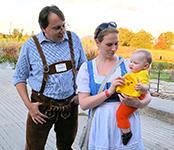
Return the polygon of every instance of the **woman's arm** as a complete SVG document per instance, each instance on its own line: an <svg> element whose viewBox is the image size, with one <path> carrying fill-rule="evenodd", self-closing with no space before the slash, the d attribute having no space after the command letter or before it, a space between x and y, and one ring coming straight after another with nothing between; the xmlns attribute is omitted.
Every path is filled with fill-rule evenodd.
<svg viewBox="0 0 174 150"><path fill-rule="evenodd" d="M135 97L133 97L122 94L122 96L119 94L120 101L124 104L127 105L138 108L143 108L147 106L151 101L151 96L149 90L146 94L145 98L143 100L139 100L139 98Z"/></svg>
<svg viewBox="0 0 174 150"><path fill-rule="evenodd" d="M91 95L88 93L84 93L80 92L78 93L79 99L79 103L82 109L84 110L92 108L100 104L108 98L105 93L105 91L102 92L93 96L89 96ZM117 77L113 79L110 87L108 90L109 97L110 96L115 92L116 86L121 85L119 86L123 86L124 84L123 78L121 77Z"/></svg>
<svg viewBox="0 0 174 150"><path fill-rule="evenodd" d="M102 92L96 95L92 96L91 97L89 93L83 93L79 92L78 94L79 98L79 103L81 107L82 110L86 110L94 107L100 104L107 99L107 97L104 92Z"/></svg>

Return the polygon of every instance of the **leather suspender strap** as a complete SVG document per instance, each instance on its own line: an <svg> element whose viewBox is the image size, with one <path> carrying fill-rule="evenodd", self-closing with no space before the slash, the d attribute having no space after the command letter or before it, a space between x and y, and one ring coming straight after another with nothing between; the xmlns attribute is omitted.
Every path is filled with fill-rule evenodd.
<svg viewBox="0 0 174 150"><path fill-rule="evenodd" d="M33 38L39 53L43 63L43 71L44 69L43 78L42 85L40 90L39 93L43 93L45 88L46 83L48 80L48 74L47 74L49 71L49 67L48 66L44 55L42 49L36 36L34 34Z"/></svg>
<svg viewBox="0 0 174 150"><path fill-rule="evenodd" d="M71 56L71 60L73 72L74 83L73 88L74 86L74 92L76 90L75 85L76 85L75 82L75 76L77 73L76 66L76 62L74 56L73 44L72 40L71 33L70 31L67 31L68 36L69 40L69 44Z"/></svg>
<svg viewBox="0 0 174 150"><path fill-rule="evenodd" d="M48 80L48 74L47 73L49 72L49 68L47 64L46 60L41 47L36 36L34 34L33 38L37 47L39 53L41 57L43 63L44 75L44 79L46 83Z"/></svg>
<svg viewBox="0 0 174 150"><path fill-rule="evenodd" d="M51 74L56 74L65 72L71 69L72 67L73 71L74 84L73 86L75 91L75 74L77 73L76 68L76 62L74 58L74 53L72 40L70 31L67 31L67 32L69 39L69 43L71 58L71 62L70 60L60 61L53 64L49 66L48 66L44 55L42 49L36 36L32 36L33 38L39 53L42 60L44 73L43 74L43 79L41 88L39 92L39 93L43 93L45 88L46 83L48 80L48 75ZM56 65L58 64L62 64L60 63L66 64L66 69L68 70L64 71L58 71L57 73L56 69Z"/></svg>

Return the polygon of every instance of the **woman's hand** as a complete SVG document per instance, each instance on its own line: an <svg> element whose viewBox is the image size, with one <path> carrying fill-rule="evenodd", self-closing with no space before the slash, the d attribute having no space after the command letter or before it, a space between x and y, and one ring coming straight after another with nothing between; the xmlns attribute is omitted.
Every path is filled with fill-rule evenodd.
<svg viewBox="0 0 174 150"><path fill-rule="evenodd" d="M119 97L121 102L126 105L127 105L137 108L143 108L147 106L151 101L151 99L150 92L147 92L145 98L142 100L141 101L138 97L134 97L128 96L124 94L118 94Z"/></svg>
<svg viewBox="0 0 174 150"><path fill-rule="evenodd" d="M128 105L134 107L139 108L140 102L141 101L137 98L139 97L134 97L128 96L124 94L118 94L119 97L121 102L126 105Z"/></svg>
<svg viewBox="0 0 174 150"><path fill-rule="evenodd" d="M116 88L118 85L123 86L125 85L124 80L124 78L119 76L117 77L112 80L110 88L108 89L108 93L110 96L116 92Z"/></svg>

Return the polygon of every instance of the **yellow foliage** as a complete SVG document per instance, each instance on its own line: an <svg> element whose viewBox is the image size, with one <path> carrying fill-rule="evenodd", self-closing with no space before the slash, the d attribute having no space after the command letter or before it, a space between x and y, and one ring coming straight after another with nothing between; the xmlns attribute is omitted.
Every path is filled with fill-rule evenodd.
<svg viewBox="0 0 174 150"><path fill-rule="evenodd" d="M150 51L153 57L153 61L160 62L165 62L174 63L174 51L170 50L160 50L148 49L146 49ZM136 50L137 50L136 48L126 47L120 46L116 53L118 55L124 58L130 58L131 53ZM162 56L162 59L160 59L160 56Z"/></svg>
<svg viewBox="0 0 174 150"><path fill-rule="evenodd" d="M97 48L94 41L90 40L86 41L82 41L82 45L85 51L85 53L87 57L88 61L93 59L98 56L99 52L97 49Z"/></svg>

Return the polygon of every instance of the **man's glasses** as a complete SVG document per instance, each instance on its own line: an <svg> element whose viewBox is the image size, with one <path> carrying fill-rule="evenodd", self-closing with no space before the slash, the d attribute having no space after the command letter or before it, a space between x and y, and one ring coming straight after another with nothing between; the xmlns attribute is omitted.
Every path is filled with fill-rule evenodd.
<svg viewBox="0 0 174 150"><path fill-rule="evenodd" d="M94 39L96 39L99 33L103 30L109 27L110 26L114 28L117 28L117 24L114 22L111 22L107 23L103 23L99 25L99 28Z"/></svg>
<svg viewBox="0 0 174 150"><path fill-rule="evenodd" d="M64 29L66 29L69 25L66 23L65 23L61 26L52 27L48 26L48 27L53 30L57 32L58 31L63 28Z"/></svg>

